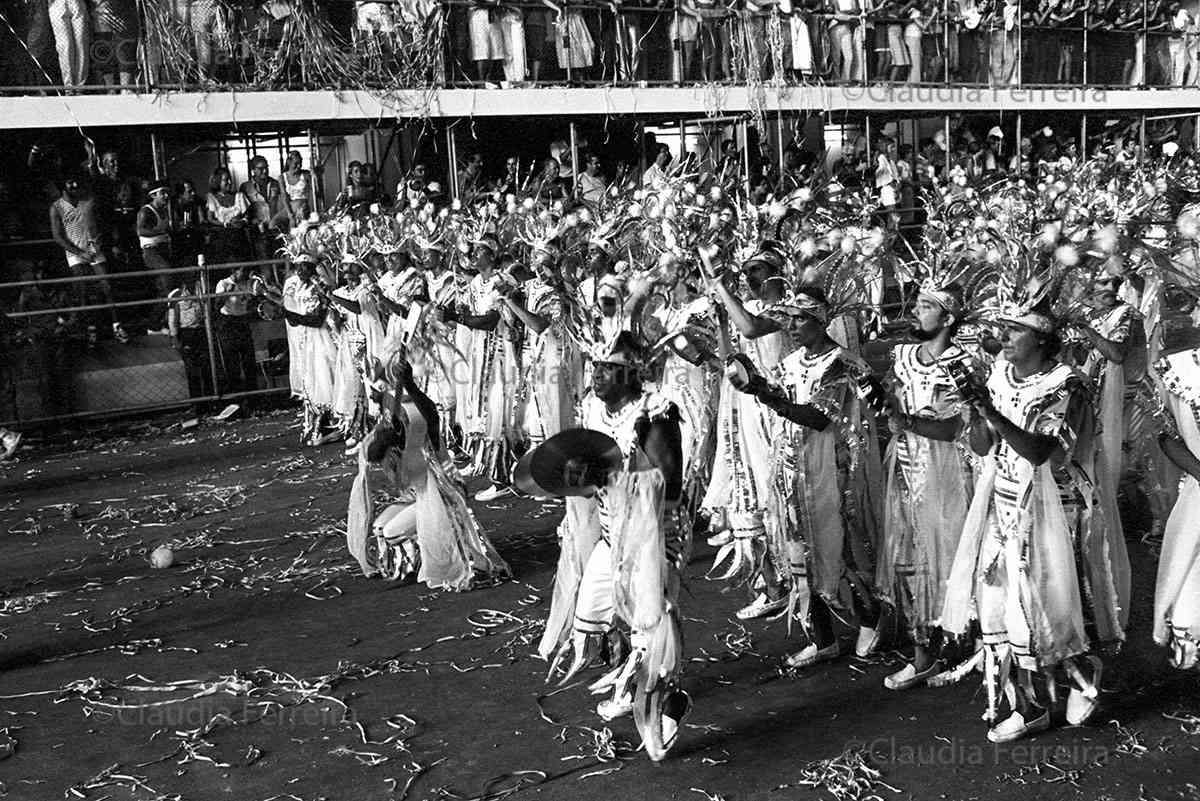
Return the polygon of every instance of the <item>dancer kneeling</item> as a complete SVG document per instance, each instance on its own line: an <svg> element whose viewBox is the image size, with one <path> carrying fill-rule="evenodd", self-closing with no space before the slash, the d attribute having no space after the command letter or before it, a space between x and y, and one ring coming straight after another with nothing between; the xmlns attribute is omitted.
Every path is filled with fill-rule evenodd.
<svg viewBox="0 0 1200 801"><path fill-rule="evenodd" d="M493 578L510 575L509 568L483 533L466 503L463 484L441 442L437 406L415 385L411 365L397 352L382 370L377 368L373 388L380 410L379 421L358 446L359 470L351 493L347 529L348 547L367 577L382 573L386 578L399 579L414 575L430 587L460 591L471 589L478 577ZM372 502L368 476L371 463L382 466L390 488L406 499L385 509L372 524ZM370 553L372 534L377 547L375 555Z"/></svg>
<svg viewBox="0 0 1200 801"><path fill-rule="evenodd" d="M590 662L619 617L630 626L632 649L626 659L589 687L596 695L613 689L613 696L599 705L597 712L608 721L631 711L649 757L658 762L674 744L683 718L691 707L690 697L678 688L682 645L677 597L680 571L689 550L690 525L681 523L682 466L678 409L660 396L642 390L639 375L642 350L627 331L594 360L593 391L582 403L582 425L612 439L619 452L609 460L610 472L585 458L566 461L567 472L583 474L574 488L539 485L543 492L568 495L566 517L560 529L561 549L551 611L539 650L544 658L554 657L549 676L555 675L573 650L573 659L560 681L564 685ZM537 464L562 447L556 440L581 436L583 432L566 431L547 441L527 458L537 480Z"/></svg>

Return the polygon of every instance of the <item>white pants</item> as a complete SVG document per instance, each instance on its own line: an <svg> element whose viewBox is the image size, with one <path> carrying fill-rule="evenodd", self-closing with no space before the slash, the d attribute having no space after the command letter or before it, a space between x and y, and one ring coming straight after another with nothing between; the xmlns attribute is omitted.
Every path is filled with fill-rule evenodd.
<svg viewBox="0 0 1200 801"><path fill-rule="evenodd" d="M414 538L416 534L416 524L417 516L415 503L396 503L385 509L375 520L373 525L375 536L382 536L391 543Z"/></svg>
<svg viewBox="0 0 1200 801"><path fill-rule="evenodd" d="M503 62L503 67L506 81L519 82L526 80L526 68L525 33L521 11L511 9L504 12L500 21L500 26L504 44L504 51L506 55Z"/></svg>
<svg viewBox="0 0 1200 801"><path fill-rule="evenodd" d="M86 84L89 70L90 23L89 14L83 0L50 0L48 6L51 25L53 29L63 83L66 86L78 86Z"/></svg>
<svg viewBox="0 0 1200 801"><path fill-rule="evenodd" d="M574 632L587 634L604 633L610 630L614 616L614 579L611 562L611 547L606 541L600 540L593 549L584 569L580 583L576 602Z"/></svg>

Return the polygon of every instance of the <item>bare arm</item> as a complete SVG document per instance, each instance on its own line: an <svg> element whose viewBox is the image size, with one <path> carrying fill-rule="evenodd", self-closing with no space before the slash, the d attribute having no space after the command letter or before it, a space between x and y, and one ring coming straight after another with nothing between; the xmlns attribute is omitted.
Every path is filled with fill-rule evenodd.
<svg viewBox="0 0 1200 801"><path fill-rule="evenodd" d="M1164 453L1175 465L1193 477L1200 480L1200 461L1181 438L1164 433L1159 436L1158 442Z"/></svg>
<svg viewBox="0 0 1200 801"><path fill-rule="evenodd" d="M999 436L1009 443L1018 454L1036 466L1043 465L1059 448L1059 441L1054 437L1028 431L1018 426L998 411L988 401L981 405L980 411L983 417L994 429Z"/></svg>
<svg viewBox="0 0 1200 801"><path fill-rule="evenodd" d="M664 498L668 506L675 504L680 500L683 486L681 436L678 421L671 419L660 419L650 423L643 437L643 450L651 463L661 470L665 479Z"/></svg>
<svg viewBox="0 0 1200 801"><path fill-rule="evenodd" d="M781 417L803 426L819 431L824 431L831 422L830 418L822 412L811 405L794 403L774 393L764 393L758 396L765 405Z"/></svg>
<svg viewBox="0 0 1200 801"><path fill-rule="evenodd" d="M508 308L532 331L536 334L540 334L550 326L551 321L547 318L529 311L521 301L511 295L505 295L503 299Z"/></svg>

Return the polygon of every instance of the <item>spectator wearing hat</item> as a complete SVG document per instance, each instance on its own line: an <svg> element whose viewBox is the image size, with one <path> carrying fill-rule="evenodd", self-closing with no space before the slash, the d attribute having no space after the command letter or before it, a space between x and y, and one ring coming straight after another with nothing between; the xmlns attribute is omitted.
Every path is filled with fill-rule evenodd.
<svg viewBox="0 0 1200 801"><path fill-rule="evenodd" d="M170 186L165 179L157 179L151 183L148 192L149 202L143 205L136 215L136 227L144 266L147 271L167 270L174 267L171 245L169 204ZM164 334L170 334L166 324L166 305L153 307L149 327ZM171 289L171 277L167 272L151 276L159 298L166 298Z"/></svg>

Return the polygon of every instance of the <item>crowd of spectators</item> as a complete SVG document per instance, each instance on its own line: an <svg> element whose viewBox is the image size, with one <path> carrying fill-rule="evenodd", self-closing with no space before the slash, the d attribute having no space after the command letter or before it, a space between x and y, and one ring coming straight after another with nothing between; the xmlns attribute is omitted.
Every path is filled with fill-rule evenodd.
<svg viewBox="0 0 1200 801"><path fill-rule="evenodd" d="M323 59L331 69L348 64L335 52L355 53L377 69L373 77L347 67L344 81L393 80L406 69L422 71L412 82L496 87L568 81L613 83L769 80L988 84L993 86L1067 84L1200 86L1200 16L1193 5L1165 0L727 0L654 0L500 3L481 0L372 2L340 0L172 0L148 5L128 0L21 0L4 5L0 27L0 81L11 86L122 86L178 83L173 48L185 48L189 82L247 85L266 80L305 83L305 68L281 63L304 58L306 41L314 51L335 51ZM321 80L339 80L322 68ZM426 58L412 58L415 51L430 51Z"/></svg>

